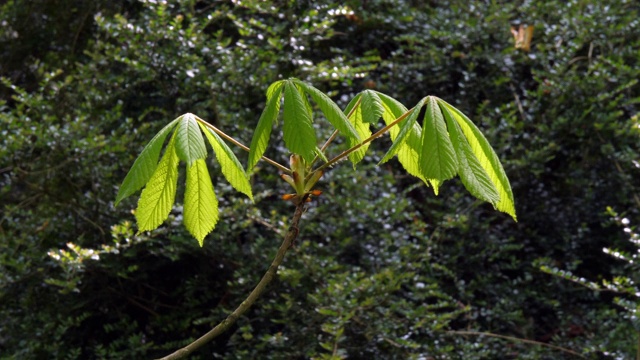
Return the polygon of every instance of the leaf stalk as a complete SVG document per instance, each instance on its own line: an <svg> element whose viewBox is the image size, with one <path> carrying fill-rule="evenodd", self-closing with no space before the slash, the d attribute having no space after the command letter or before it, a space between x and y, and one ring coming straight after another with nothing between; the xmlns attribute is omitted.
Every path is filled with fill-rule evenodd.
<svg viewBox="0 0 640 360"><path fill-rule="evenodd" d="M248 152L250 151L250 148L241 143L225 133L213 125L210 124L204 120L196 116L196 119L205 126L217 133L221 137ZM261 159L270 164L276 167L280 170L286 173L291 173L291 170L285 166L265 156L262 156Z"/></svg>
<svg viewBox="0 0 640 360"><path fill-rule="evenodd" d="M322 171L348 156L350 154L356 151L363 146L381 136L394 126L402 121L412 112L413 108L412 108L396 119L392 122L375 133L360 143L344 151L338 155L322 165L318 167L315 171Z"/></svg>
<svg viewBox="0 0 640 360"><path fill-rule="evenodd" d="M339 132L340 131L336 129L329 138L323 145L320 149L323 153L327 148L335 139L337 136ZM358 100L347 115L347 119L349 119L355 111L360 104L362 99L358 99ZM310 165L311 167L316 162L319 157L317 154L316 156L313 160Z"/></svg>

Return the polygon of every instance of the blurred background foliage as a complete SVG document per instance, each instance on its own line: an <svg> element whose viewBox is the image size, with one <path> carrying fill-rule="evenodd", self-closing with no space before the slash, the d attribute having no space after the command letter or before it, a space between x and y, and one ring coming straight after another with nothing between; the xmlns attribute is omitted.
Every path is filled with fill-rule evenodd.
<svg viewBox="0 0 640 360"><path fill-rule="evenodd" d="M390 141L383 137L355 172L347 163L329 172L318 186L325 191L304 215L300 238L286 259L278 280L235 327L191 358L207 358L556 359L576 356L552 348L461 331L497 334L562 347L592 359L630 359L638 349L638 265L608 256L602 248L635 260L640 209L640 87L640 6L633 0L505 1L344 1L340 6L331 1L148 1L10 0L0 6L0 357L4 359L115 359L160 357L201 335L242 301L266 269L293 208L278 198L287 189L275 170L259 163L253 178L255 205L236 193L212 171L223 218L201 250L180 225L182 208L175 207L167 224L155 232L136 235L132 214L135 198L113 208L116 190L142 147L167 121L191 111L248 144L264 104L266 87L275 80L296 76L327 92L343 107L354 94L368 87L387 93L409 106L431 93L459 107L481 127L501 158L514 189L519 223L468 196L457 179L444 184L439 197L393 162L375 167ZM535 26L530 52L515 48L510 26ZM271 146L267 155L285 163L288 156L283 147ZM321 120L318 131L330 134Z"/></svg>

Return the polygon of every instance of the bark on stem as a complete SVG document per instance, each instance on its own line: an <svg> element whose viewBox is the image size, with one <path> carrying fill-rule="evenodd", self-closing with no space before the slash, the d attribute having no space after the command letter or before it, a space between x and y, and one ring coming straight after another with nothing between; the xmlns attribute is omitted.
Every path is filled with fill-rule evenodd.
<svg viewBox="0 0 640 360"><path fill-rule="evenodd" d="M275 278L278 268L282 262L287 251L292 245L299 234L298 225L304 211L304 198L296 206L295 212L291 222L291 226L286 233L283 241L270 266L260 281L247 298L225 319L204 335L190 344L158 360L170 360L181 359L187 356L199 348L208 343L231 327L237 320L241 316L252 306L257 299L264 291L269 283Z"/></svg>

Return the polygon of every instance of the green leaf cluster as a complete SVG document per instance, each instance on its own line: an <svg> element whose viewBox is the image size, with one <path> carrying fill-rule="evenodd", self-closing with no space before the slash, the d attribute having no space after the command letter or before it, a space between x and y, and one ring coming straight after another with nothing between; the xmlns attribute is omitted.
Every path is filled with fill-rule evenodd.
<svg viewBox="0 0 640 360"><path fill-rule="evenodd" d="M401 165L411 174L432 185L436 194L441 184L459 174L464 187L474 196L490 203L497 209L510 215L516 220L514 200L510 184L503 168L494 150L480 131L467 116L443 100L433 96L428 96L422 99L410 110L389 96L369 89L357 94L344 111L352 115L348 118L361 137L371 136L370 125L382 117L387 125L393 125L389 130L393 143L380 162L385 163L397 154ZM368 147L368 143L349 155L354 165L362 160ZM393 123L403 116L405 116L398 124ZM417 123L422 113L422 124Z"/></svg>
<svg viewBox="0 0 640 360"><path fill-rule="evenodd" d="M361 140L359 133L342 111L328 96L314 87L294 78L273 83L267 91L267 104L261 116L251 141L248 165L247 169L252 169L266 150L273 125L277 122L281 103L281 99L284 106L283 111L283 135L286 147L293 153L301 155L307 163L312 163L316 155L323 154L318 148L316 135L313 125L313 116L312 109L309 103L309 97L316 103L327 120L348 139L350 144L358 144Z"/></svg>
<svg viewBox="0 0 640 360"><path fill-rule="evenodd" d="M157 229L167 218L175 199L178 177L178 165L180 161L186 162L186 187L184 199L184 223L186 228L198 241L201 247L207 234L213 230L219 218L218 203L206 164L207 150L202 133L204 133L214 152L225 178L235 189L253 199L248 177L245 171L235 155L221 138L205 125L203 121L191 113L187 113L170 122L148 143L136 160L123 182L117 195L115 205L143 187L135 214L139 232ZM172 135L159 162L160 153L165 140L172 130Z"/></svg>
<svg viewBox="0 0 640 360"><path fill-rule="evenodd" d="M441 99L429 95L422 99L410 110L396 100L384 94L370 90L363 91L352 100L343 112L328 96L310 85L296 79L274 82L267 90L267 104L260 118L249 149L249 168L253 167L265 152L273 125L277 119L283 102L283 135L286 146L292 153L297 154L308 164L312 164L316 156L324 157L323 151L318 148L309 98L313 99L327 119L340 133L345 134L352 150L348 155L354 166L363 159L372 138L370 127L382 117L387 125L381 132L389 130L393 143L380 162L385 162L397 155L402 166L411 174L431 185L437 195L440 184L458 174L469 192L477 198L487 202L516 219L513 196L509 182L496 154L478 128L461 112ZM169 123L146 146L127 175L116 198L116 204L144 186L136 213L139 231L154 230L168 217L175 199L178 175L177 165L182 160L187 166L186 190L184 200L184 222L186 227L202 246L204 238L215 226L218 220L218 204L205 161L207 153L202 131L212 147L225 177L234 188L253 199L247 173L234 154L209 124L189 113ZM158 160L165 139L173 132L160 162ZM422 124L417 123L422 113Z"/></svg>

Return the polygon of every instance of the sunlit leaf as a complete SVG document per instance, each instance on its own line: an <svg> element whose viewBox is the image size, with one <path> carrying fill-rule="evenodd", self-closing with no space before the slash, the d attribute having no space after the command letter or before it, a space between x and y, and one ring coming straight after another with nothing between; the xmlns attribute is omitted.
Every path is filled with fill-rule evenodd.
<svg viewBox="0 0 640 360"><path fill-rule="evenodd" d="M251 186L248 177L241 164L233 152L221 138L217 134L200 123L199 124L202 130L205 134L214 151L216 158L220 164L222 173L230 184L238 191L243 193L253 200Z"/></svg>
<svg viewBox="0 0 640 360"><path fill-rule="evenodd" d="M441 182L445 180L453 178L457 172L457 157L450 139L442 113L434 97L428 96L426 102L426 109L422 129L422 151L420 157L420 162L421 170L424 176L429 179L436 179Z"/></svg>
<svg viewBox="0 0 640 360"><path fill-rule="evenodd" d="M420 125L416 122L404 143L398 151L397 156L399 161L405 170L410 174L420 179L426 184L432 186L436 195L438 195L440 182L434 179L426 179L420 171L419 160L421 144L422 131ZM408 111L406 107L396 100L380 92L376 92L382 102L385 111L382 116L387 125L391 123L396 119ZM396 125L389 130L392 141L397 137L401 129Z"/></svg>
<svg viewBox="0 0 640 360"><path fill-rule="evenodd" d="M204 159L197 159L192 165L187 167L186 186L184 204L184 224L187 229L198 241L201 247L207 234L213 230L218 220L218 202L216 198L210 176Z"/></svg>
<svg viewBox="0 0 640 360"><path fill-rule="evenodd" d="M284 83L280 81L271 85L268 90L267 93L268 100L265 108L262 113L256 128L251 142L247 169L250 170L256 165L264 153L268 144L273 125L277 118L279 113L281 101L282 88Z"/></svg>
<svg viewBox="0 0 640 360"><path fill-rule="evenodd" d="M349 121L337 105L325 94L314 87L306 83L296 79L292 79L291 81L300 87L307 94L312 98L315 103L319 106L321 111L330 123L346 137L355 140L357 144L361 140L356 130Z"/></svg>
<svg viewBox="0 0 640 360"><path fill-rule="evenodd" d="M288 80L284 86L284 108L283 112L284 126L283 125L284 140L287 147L292 153L301 155L310 164L313 160L317 143L312 123L312 116L307 107L304 100L295 83Z"/></svg>
<svg viewBox="0 0 640 360"><path fill-rule="evenodd" d="M402 146L405 145L405 142L414 129L414 125L422 107L425 101L424 97L411 111L410 109L410 114L404 120L399 123L400 127L400 130L394 140L392 145L380 162L380 164L384 163L389 160L398 153Z"/></svg>
<svg viewBox="0 0 640 360"><path fill-rule="evenodd" d="M370 90L366 90L362 92L361 102L362 114L363 122L370 124L375 124L380 118L384 112L384 108L381 101L376 92Z"/></svg>
<svg viewBox="0 0 640 360"><path fill-rule="evenodd" d="M453 118L447 107L439 104L446 121L451 139L458 159L458 173L465 188L474 196L479 199L489 202L495 206L501 200L497 190L486 171L482 167L479 161L474 154L458 123Z"/></svg>
<svg viewBox="0 0 640 360"><path fill-rule="evenodd" d="M269 86L266 93L267 101L271 100L272 96L276 94L279 94L280 89L281 90L285 80L281 80L273 83Z"/></svg>
<svg viewBox="0 0 640 360"><path fill-rule="evenodd" d="M167 125L157 133L145 147L135 161L125 178L116 197L115 206L122 200L142 188L149 180L158 166L158 161L163 143L170 132L181 118L180 116Z"/></svg>
<svg viewBox="0 0 640 360"><path fill-rule="evenodd" d="M449 112L460 127L470 146L473 153L482 167L486 172L497 190L500 197L499 201L495 206L498 210L506 213L510 215L517 221L512 190L505 172L495 152L479 129L472 123L470 119L461 112L449 104L438 98L439 105L446 107Z"/></svg>
<svg viewBox="0 0 640 360"><path fill-rule="evenodd" d="M206 158L207 153L203 137L194 115L188 112L187 114L183 115L176 130L176 152L180 160L187 162L187 167L190 167L195 160Z"/></svg>
<svg viewBox="0 0 640 360"><path fill-rule="evenodd" d="M177 168L179 161L176 151L175 146L177 135L174 133L159 164L141 194L135 214L139 231L153 230L159 226L168 216L174 203L177 184L178 172Z"/></svg>
<svg viewBox="0 0 640 360"><path fill-rule="evenodd" d="M370 124L364 123L362 116L363 114L360 100L362 96L362 92L352 99L345 109L344 113L347 114L351 113L349 120L357 131L361 139L366 139L371 136ZM349 155L349 158L354 167L363 159L369 147L370 143L367 143ZM359 143L350 143L350 146L354 146ZM355 110L351 111L355 106Z"/></svg>

